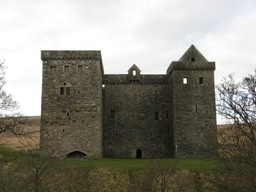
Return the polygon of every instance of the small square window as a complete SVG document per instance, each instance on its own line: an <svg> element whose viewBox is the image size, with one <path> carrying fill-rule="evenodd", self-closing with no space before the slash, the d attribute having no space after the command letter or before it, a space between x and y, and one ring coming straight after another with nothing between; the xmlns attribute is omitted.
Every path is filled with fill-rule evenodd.
<svg viewBox="0 0 256 192"><path fill-rule="evenodd" d="M188 83L188 79L189 78L185 77L183 79L183 84L187 84Z"/></svg>
<svg viewBox="0 0 256 192"><path fill-rule="evenodd" d="M193 58L192 56L191 61L194 62L195 60L194 56Z"/></svg>
<svg viewBox="0 0 256 192"><path fill-rule="evenodd" d="M203 77L199 77L199 84L203 84Z"/></svg>

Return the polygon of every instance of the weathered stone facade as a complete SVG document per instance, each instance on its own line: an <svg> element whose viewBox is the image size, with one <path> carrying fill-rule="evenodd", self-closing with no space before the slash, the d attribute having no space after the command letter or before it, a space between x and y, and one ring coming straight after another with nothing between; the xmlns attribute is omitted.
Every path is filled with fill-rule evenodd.
<svg viewBox="0 0 256 192"><path fill-rule="evenodd" d="M100 51L42 51L43 71L42 103L40 148L43 156L62 158L78 155L93 159L104 157L129 158L174 157L204 157L216 155L216 122L214 80L215 63L207 61L201 53L192 45L179 61L171 63L165 75L142 75L140 70L135 64L128 70L128 74L116 75L110 75L104 74Z"/></svg>

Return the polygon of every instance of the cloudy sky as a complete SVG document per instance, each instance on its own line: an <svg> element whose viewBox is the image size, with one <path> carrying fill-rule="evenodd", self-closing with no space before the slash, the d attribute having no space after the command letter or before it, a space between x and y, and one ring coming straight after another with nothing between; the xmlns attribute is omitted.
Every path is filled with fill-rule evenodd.
<svg viewBox="0 0 256 192"><path fill-rule="evenodd" d="M170 63L178 60L191 44L194 44L209 61L215 61L217 68L215 72L216 83L219 83L222 78L233 72L238 80L250 73L252 74L256 68L256 0L250 0L129 0L46 0L42 1L30 0L0 0L0 60L5 60L5 65L8 66L6 90L20 103L22 112L26 115L40 115L41 101L42 63L40 57L41 50L101 50L105 74L125 74L132 64L136 64L144 74L164 74Z"/></svg>

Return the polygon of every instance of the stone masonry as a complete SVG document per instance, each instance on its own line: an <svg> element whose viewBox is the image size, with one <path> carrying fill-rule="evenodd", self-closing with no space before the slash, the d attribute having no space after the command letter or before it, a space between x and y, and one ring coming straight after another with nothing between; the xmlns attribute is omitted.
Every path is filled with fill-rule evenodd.
<svg viewBox="0 0 256 192"><path fill-rule="evenodd" d="M165 75L143 75L140 70L135 64L128 70L128 74L112 75L104 74L102 60L100 51L42 51L41 56L43 64L42 104L40 138L40 148L42 156L61 158L75 157L93 159L98 159L103 157L122 158L182 157L210 157L216 155L216 146L217 142L214 79L215 62L208 62L195 46L190 47L179 60L171 63Z"/></svg>

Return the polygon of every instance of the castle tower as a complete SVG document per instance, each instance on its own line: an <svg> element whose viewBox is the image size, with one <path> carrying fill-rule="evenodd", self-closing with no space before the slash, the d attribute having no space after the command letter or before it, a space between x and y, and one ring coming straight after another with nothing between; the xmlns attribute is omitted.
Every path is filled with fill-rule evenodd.
<svg viewBox="0 0 256 192"><path fill-rule="evenodd" d="M41 57L43 64L42 101L40 140L40 148L42 156L62 158L77 156L90 159L97 159L102 157L102 87L103 67L100 51L41 51Z"/></svg>
<svg viewBox="0 0 256 192"><path fill-rule="evenodd" d="M176 157L204 157L216 155L216 145L217 141L216 132L217 131L216 124L215 96L214 83L214 78L215 62L208 62L202 54L197 49L193 44L180 59L179 61L172 62L167 71L168 80L170 84L171 93L172 119L171 126L173 129L175 152Z"/></svg>

